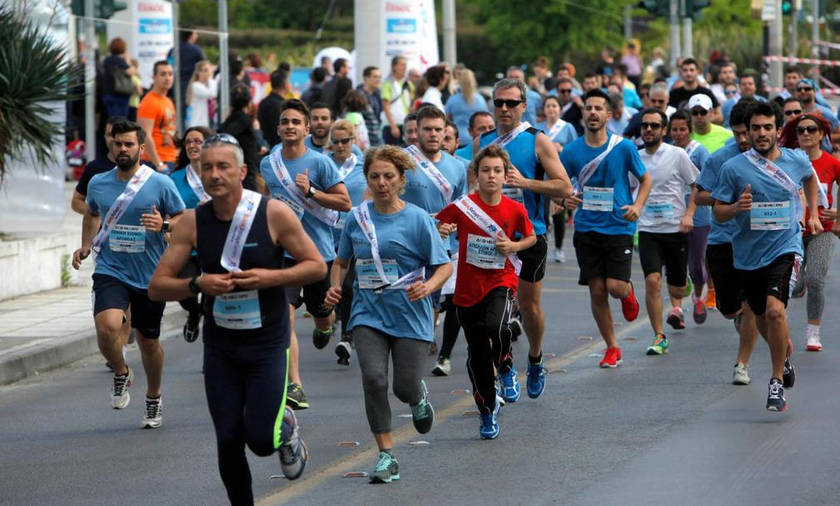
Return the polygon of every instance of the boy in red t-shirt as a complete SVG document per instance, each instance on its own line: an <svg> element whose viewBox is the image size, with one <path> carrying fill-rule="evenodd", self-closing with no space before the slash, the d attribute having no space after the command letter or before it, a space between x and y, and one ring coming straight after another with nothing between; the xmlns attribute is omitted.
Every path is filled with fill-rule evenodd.
<svg viewBox="0 0 840 506"><path fill-rule="evenodd" d="M536 239L533 228L523 205L501 194L507 173L512 169L508 155L502 148L492 145L480 151L470 166L478 181L478 192L458 199L439 212L436 217L440 220L439 231L444 238L457 229L459 236L458 274L453 301L468 344L467 367L477 405L481 415L480 435L484 439L495 439L499 432L494 370L498 370L502 396L506 402L515 402L521 394L516 371L512 363L510 329L508 325L513 305L513 296L518 285L517 273L521 264L515 253L535 245ZM510 239L519 236L519 240Z"/></svg>

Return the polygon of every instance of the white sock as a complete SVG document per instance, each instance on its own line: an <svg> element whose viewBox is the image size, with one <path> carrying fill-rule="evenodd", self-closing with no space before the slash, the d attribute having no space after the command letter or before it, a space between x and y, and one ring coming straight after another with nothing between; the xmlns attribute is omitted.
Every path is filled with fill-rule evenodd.
<svg viewBox="0 0 840 506"><path fill-rule="evenodd" d="M820 327L819 325L807 324L807 328L806 333L807 336L814 336L819 337L820 333Z"/></svg>

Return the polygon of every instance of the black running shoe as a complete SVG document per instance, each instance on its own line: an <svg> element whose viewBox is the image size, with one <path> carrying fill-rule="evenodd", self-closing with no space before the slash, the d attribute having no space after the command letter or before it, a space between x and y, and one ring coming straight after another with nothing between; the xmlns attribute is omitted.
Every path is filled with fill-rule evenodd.
<svg viewBox="0 0 840 506"><path fill-rule="evenodd" d="M517 342L519 337L523 333L520 317L517 315L509 321L509 326L511 333L511 342Z"/></svg>
<svg viewBox="0 0 840 506"><path fill-rule="evenodd" d="M767 411L782 412L787 409L787 404L784 395L784 388L781 382L777 378L772 378L769 384L768 391L768 395L766 407Z"/></svg>
<svg viewBox="0 0 840 506"><path fill-rule="evenodd" d="M784 388L793 388L795 383L795 370L793 365L791 361L792 345L789 341L784 366L783 377L782 379Z"/></svg>
<svg viewBox="0 0 840 506"><path fill-rule="evenodd" d="M286 401L288 406L295 410L302 410L307 409L310 407L307 401L303 390L301 386L295 383L290 383L288 386L286 396Z"/></svg>
<svg viewBox="0 0 840 506"><path fill-rule="evenodd" d="M334 333L334 326L332 326L327 330L325 331L315 328L312 335L313 341L314 346L318 349L322 349L326 347L332 337Z"/></svg>
<svg viewBox="0 0 840 506"><path fill-rule="evenodd" d="M183 328L183 336L186 342L191 343L197 340L199 333L199 327L201 316L201 312L195 311L197 312L189 312L187 320Z"/></svg>

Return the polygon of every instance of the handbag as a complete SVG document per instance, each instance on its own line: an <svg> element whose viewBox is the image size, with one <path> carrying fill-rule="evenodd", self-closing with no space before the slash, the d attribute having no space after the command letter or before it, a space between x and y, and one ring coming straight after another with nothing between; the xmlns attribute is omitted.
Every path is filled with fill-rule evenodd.
<svg viewBox="0 0 840 506"><path fill-rule="evenodd" d="M136 87L133 85L131 77L122 69L114 68L112 73L114 81L114 92L121 95L130 96L136 92Z"/></svg>

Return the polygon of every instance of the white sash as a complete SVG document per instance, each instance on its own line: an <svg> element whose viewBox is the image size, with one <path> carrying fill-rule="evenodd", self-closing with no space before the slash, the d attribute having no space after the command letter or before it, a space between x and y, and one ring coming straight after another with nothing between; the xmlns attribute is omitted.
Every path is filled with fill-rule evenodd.
<svg viewBox="0 0 840 506"><path fill-rule="evenodd" d="M257 193L243 188L243 193L235 211L226 239L223 249L221 259L221 265L230 272L238 272L241 270L239 266L241 255L260 202L261 196Z"/></svg>
<svg viewBox="0 0 840 506"><path fill-rule="evenodd" d="M561 131L568 123L562 119L558 119L556 123L551 128L547 133L550 140L553 140L555 136L561 132Z"/></svg>
<svg viewBox="0 0 840 506"><path fill-rule="evenodd" d="M364 201L352 211L355 219L366 238L370 244L372 258L376 269L384 285L373 290L380 291L386 289L392 289L405 288L417 281L425 278L425 267L421 267L401 277L394 282L390 283L385 273L378 246L378 240L376 234L375 227L370 215L369 209L370 201Z"/></svg>
<svg viewBox="0 0 840 506"><path fill-rule="evenodd" d="M199 177L190 164L186 165L186 179L188 184L199 199L202 204L212 198L205 192L202 182Z"/></svg>
<svg viewBox="0 0 840 506"><path fill-rule="evenodd" d="M523 132L529 128L531 128L531 124L527 121L525 121L511 131L491 141L489 145L495 144L503 148L510 142L514 140L519 134Z"/></svg>
<svg viewBox="0 0 840 506"><path fill-rule="evenodd" d="M423 172L435 185L444 197L447 203L451 202L453 190L452 185L431 161L414 145L409 145L404 149L414 160L418 166Z"/></svg>
<svg viewBox="0 0 840 506"><path fill-rule="evenodd" d="M592 177L600 164L612 150L615 146L619 144L623 138L615 134L611 134L608 141L606 150L586 164L580 171L577 177L577 185L576 192L581 193L583 188L591 177Z"/></svg>
<svg viewBox="0 0 840 506"><path fill-rule="evenodd" d="M305 199L291 178L287 169L282 159L281 153L282 149L275 149L269 156L269 161L275 176L279 181L285 192L292 200L319 220L332 227L335 227L339 219L339 213L334 210L326 208L311 199Z"/></svg>
<svg viewBox="0 0 840 506"><path fill-rule="evenodd" d="M121 218L127 209L144 185L150 178L154 171L146 165L141 165L132 177L127 184L125 189L117 198L103 219L103 223L99 231L92 241L92 249L94 253L98 255L104 242L113 228Z"/></svg>
<svg viewBox="0 0 840 506"><path fill-rule="evenodd" d="M694 150L701 144L695 140L691 140L689 144L687 145L685 149L686 152L690 157Z"/></svg>
<svg viewBox="0 0 840 506"><path fill-rule="evenodd" d="M352 171L356 165L357 161L356 155L351 153L350 157L344 162L338 170L340 178L343 181Z"/></svg>
<svg viewBox="0 0 840 506"><path fill-rule="evenodd" d="M562 106L561 111L561 115L565 114L572 106L573 105L573 101L571 101L566 104L567 105Z"/></svg>
<svg viewBox="0 0 840 506"><path fill-rule="evenodd" d="M490 217L474 202L466 194L453 203L475 224L490 237L495 238L508 239L508 237L498 224ZM517 275L521 272L522 263L515 252L507 255L507 259L511 262Z"/></svg>

